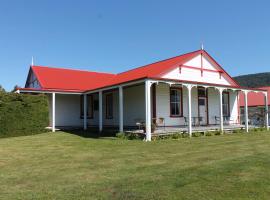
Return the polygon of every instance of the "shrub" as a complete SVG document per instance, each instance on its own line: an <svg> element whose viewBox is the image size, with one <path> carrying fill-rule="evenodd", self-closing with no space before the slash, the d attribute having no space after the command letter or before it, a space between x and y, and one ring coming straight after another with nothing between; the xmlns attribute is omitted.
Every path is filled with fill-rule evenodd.
<svg viewBox="0 0 270 200"><path fill-rule="evenodd" d="M171 135L171 138L174 139L178 139L182 137L181 134L182 133L175 133Z"/></svg>
<svg viewBox="0 0 270 200"><path fill-rule="evenodd" d="M236 133L244 133L244 130L242 129L235 129L231 132Z"/></svg>
<svg viewBox="0 0 270 200"><path fill-rule="evenodd" d="M214 135L221 135L221 131L214 131L214 133L213 131Z"/></svg>
<svg viewBox="0 0 270 200"><path fill-rule="evenodd" d="M117 133L116 132L116 137L122 139L126 139L125 133L121 132Z"/></svg>
<svg viewBox="0 0 270 200"><path fill-rule="evenodd" d="M205 136L212 136L216 134L212 131L211 133L211 131L207 131L206 133L205 131Z"/></svg>
<svg viewBox="0 0 270 200"><path fill-rule="evenodd" d="M200 137L202 134L199 132L195 132L191 134L193 135L191 136L196 137Z"/></svg>
<svg viewBox="0 0 270 200"><path fill-rule="evenodd" d="M37 134L45 131L45 127L48 126L49 118L48 119L49 114L48 107L48 100L46 95L29 95L25 94L5 93L0 93L0 137L6 137L28 135Z"/></svg>
<svg viewBox="0 0 270 200"><path fill-rule="evenodd" d="M190 137L189 134L190 133L184 132L182 135L183 139L184 138Z"/></svg>
<svg viewBox="0 0 270 200"><path fill-rule="evenodd" d="M144 137L144 135L142 134L130 132L126 133L120 132L116 134L116 137L122 139L134 140L135 139L143 139Z"/></svg>

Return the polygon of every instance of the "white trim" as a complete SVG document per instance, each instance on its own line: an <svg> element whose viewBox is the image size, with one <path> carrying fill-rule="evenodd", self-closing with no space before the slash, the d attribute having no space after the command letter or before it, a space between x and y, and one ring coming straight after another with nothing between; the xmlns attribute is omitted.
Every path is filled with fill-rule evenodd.
<svg viewBox="0 0 270 200"><path fill-rule="evenodd" d="M123 88L121 85L119 88L119 132L123 132Z"/></svg>
<svg viewBox="0 0 270 200"><path fill-rule="evenodd" d="M54 94L52 93L59 94L68 94L81 95L85 93L80 93L76 92L72 93L74 92L60 92L54 91L56 92L52 91L44 91L36 90L38 91L32 90L18 90L15 92L22 93L37 93L50 94Z"/></svg>
<svg viewBox="0 0 270 200"><path fill-rule="evenodd" d="M88 95L84 94L84 103L83 101L84 105L84 109L83 107L84 111L84 115L83 118L84 116L83 122L84 120L84 130L87 130L87 108L88 110L87 105L87 96Z"/></svg>
<svg viewBox="0 0 270 200"><path fill-rule="evenodd" d="M150 97L151 93L150 91L151 87L151 82L148 80L146 80L145 83L145 118L146 116L145 123L146 137L146 141L151 141L151 95Z"/></svg>
<svg viewBox="0 0 270 200"><path fill-rule="evenodd" d="M223 129L224 131L223 124L223 103L222 101L224 88L217 88L219 92L219 105L220 119L220 129L222 135L223 133Z"/></svg>
<svg viewBox="0 0 270 200"><path fill-rule="evenodd" d="M269 130L269 124L267 123L269 123L268 119L269 121L268 110L268 94L269 93L265 92L265 98L264 96L265 100L265 125L267 130Z"/></svg>
<svg viewBox="0 0 270 200"><path fill-rule="evenodd" d="M55 95L56 97L55 93L52 93L52 132L55 132Z"/></svg>
<svg viewBox="0 0 270 200"><path fill-rule="evenodd" d="M120 87L124 87L137 84L139 83L143 83L146 81L144 80L139 80L141 81L136 81L123 84L119 84L114 86L101 88L99 89L97 89L90 91L84 93L89 94L100 92L98 91L104 91L114 89L116 89Z"/></svg>
<svg viewBox="0 0 270 200"><path fill-rule="evenodd" d="M190 137L192 137L192 110L191 99L192 98L191 95L192 88L196 85L188 84L183 84L183 86L185 86L187 88L188 92L188 102L187 100L188 106L188 132Z"/></svg>
<svg viewBox="0 0 270 200"><path fill-rule="evenodd" d="M251 92L247 90L243 90L244 96L245 105L244 109L245 113L245 126L246 132L249 132L248 119L248 99L247 98L248 92Z"/></svg>

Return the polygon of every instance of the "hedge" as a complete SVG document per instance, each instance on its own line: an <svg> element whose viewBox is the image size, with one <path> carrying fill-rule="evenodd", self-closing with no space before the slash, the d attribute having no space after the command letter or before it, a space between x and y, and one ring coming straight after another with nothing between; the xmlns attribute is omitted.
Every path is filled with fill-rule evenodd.
<svg viewBox="0 0 270 200"><path fill-rule="evenodd" d="M0 137L7 137L27 135L31 135L40 133L45 132L45 127L47 127L49 122L48 115L49 117L48 110L48 101L46 95L36 95L20 94L0 92Z"/></svg>

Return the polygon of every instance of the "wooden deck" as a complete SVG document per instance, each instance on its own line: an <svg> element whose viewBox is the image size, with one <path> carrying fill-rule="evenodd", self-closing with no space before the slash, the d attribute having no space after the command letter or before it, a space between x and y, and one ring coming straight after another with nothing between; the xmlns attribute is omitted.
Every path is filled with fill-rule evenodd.
<svg viewBox="0 0 270 200"><path fill-rule="evenodd" d="M179 126L175 127L157 127L153 134L152 135L152 136L157 135L167 135L175 133L183 133L188 132L188 127L186 126ZM220 126L218 125L210 125L206 126L194 126L192 127L192 131L193 133L198 132L204 133L214 131L218 131L220 130ZM233 124L235 125L224 125L224 132L231 132L234 130L241 129L245 129L245 125ZM125 132L142 133L143 133L143 130L132 130L128 131ZM255 126L249 125L250 130L251 129L256 127Z"/></svg>
<svg viewBox="0 0 270 200"><path fill-rule="evenodd" d="M182 126L184 127L159 127L155 130L154 134L174 133L179 132L188 132L188 127L186 126ZM202 132L213 131L217 131L221 128L220 127L219 125L211 125L207 126L193 126L192 128L192 132ZM232 131L236 129L243 129L246 127L243 125L224 125L224 131ZM251 128L254 128L250 126L248 126Z"/></svg>

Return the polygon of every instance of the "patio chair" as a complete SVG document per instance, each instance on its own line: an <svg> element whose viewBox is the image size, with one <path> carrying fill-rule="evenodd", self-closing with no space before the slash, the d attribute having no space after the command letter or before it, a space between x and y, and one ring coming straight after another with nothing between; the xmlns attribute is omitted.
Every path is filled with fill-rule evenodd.
<svg viewBox="0 0 270 200"><path fill-rule="evenodd" d="M161 117L154 119L154 122L156 126L162 126L164 129L165 131L165 118Z"/></svg>
<svg viewBox="0 0 270 200"><path fill-rule="evenodd" d="M184 117L184 125L187 126L188 126L188 118L186 117ZM195 126L195 122L193 118L191 118L192 127L193 126Z"/></svg>

